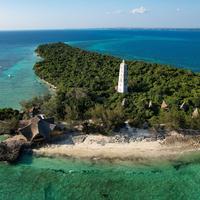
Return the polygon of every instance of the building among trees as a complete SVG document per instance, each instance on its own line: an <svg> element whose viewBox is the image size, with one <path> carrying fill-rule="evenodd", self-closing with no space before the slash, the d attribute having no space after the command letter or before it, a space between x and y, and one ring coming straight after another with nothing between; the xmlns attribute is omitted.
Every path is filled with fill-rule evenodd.
<svg viewBox="0 0 200 200"><path fill-rule="evenodd" d="M117 88L118 93L128 93L128 66L125 62L124 59L123 61L120 65L119 79L118 82L118 90Z"/></svg>
<svg viewBox="0 0 200 200"><path fill-rule="evenodd" d="M26 137L27 140L33 143L35 142L46 141L49 139L50 139L51 133L55 130L56 126L54 123L54 119L52 118L48 118L48 119L43 117L43 115L39 115L34 117L29 120L27 120L24 122L25 126L23 128L19 129L19 131L22 135Z"/></svg>

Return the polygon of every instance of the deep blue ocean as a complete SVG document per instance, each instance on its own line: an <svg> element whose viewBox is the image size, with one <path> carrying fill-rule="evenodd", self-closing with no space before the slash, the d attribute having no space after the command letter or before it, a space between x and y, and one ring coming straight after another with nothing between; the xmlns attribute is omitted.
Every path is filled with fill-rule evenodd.
<svg viewBox="0 0 200 200"><path fill-rule="evenodd" d="M72 45L89 50L120 57L124 59L133 59L168 64L176 67L189 69L195 72L200 72L200 30L143 30L139 29L129 30L74 30L40 31L6 31L0 32L0 107L7 107L20 108L19 104L22 100L29 99L37 95L41 95L48 92L48 87L42 84L34 74L32 68L37 59L36 55L34 53L35 48L40 44L56 42L65 42Z"/></svg>

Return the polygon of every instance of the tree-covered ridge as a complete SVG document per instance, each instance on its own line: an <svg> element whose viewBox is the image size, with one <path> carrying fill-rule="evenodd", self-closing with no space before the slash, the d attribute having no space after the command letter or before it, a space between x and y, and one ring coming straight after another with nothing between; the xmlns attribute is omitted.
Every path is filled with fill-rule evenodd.
<svg viewBox="0 0 200 200"><path fill-rule="evenodd" d="M200 107L200 74L190 72L185 70L173 68L164 65L148 63L140 61L127 61L129 72L129 94L123 95L116 92L115 88L117 84L121 59L106 55L90 52L61 43L49 44L39 46L36 51L44 60L37 63L34 68L36 73L40 78L44 79L58 88L57 102L62 102L59 113L63 109L62 117L70 113L68 109L76 110L77 114L76 118L79 118L79 113L83 117L88 114L88 111L96 106L101 105L107 109L111 110L120 106L124 98L126 98L125 105L123 109L123 113L126 119L130 119L138 124L144 122L155 123L155 121L162 122L159 119L163 111L159 108L164 99L169 106L170 110L165 115L171 114L172 111L179 114L179 116L183 116L187 122L190 118L195 107ZM184 102L189 106L189 110L183 113L179 106ZM148 106L150 101L154 104L150 109Z"/></svg>

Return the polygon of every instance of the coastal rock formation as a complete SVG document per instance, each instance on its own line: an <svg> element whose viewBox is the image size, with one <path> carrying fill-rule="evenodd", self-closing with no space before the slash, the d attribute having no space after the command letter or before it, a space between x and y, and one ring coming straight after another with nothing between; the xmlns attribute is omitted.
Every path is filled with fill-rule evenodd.
<svg viewBox="0 0 200 200"><path fill-rule="evenodd" d="M22 148L29 145L25 137L20 135L17 135L17 136L10 138L5 141L1 143L0 144L0 161L14 162L19 158Z"/></svg>

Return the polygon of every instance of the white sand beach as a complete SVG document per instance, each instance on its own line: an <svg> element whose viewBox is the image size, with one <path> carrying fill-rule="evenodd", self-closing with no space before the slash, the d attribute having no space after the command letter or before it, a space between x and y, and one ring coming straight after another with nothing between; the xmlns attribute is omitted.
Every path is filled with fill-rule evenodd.
<svg viewBox="0 0 200 200"><path fill-rule="evenodd" d="M100 136L102 135L94 136L89 135L83 142L77 142L74 144L66 144L62 143L62 144L51 145L37 149L34 149L33 152L35 155L42 156L63 156L76 158L91 159L97 160L100 159L125 160L138 160L169 159L176 159L181 156L188 153L200 151L200 145L193 143L193 140L190 140L178 142L179 141L169 144L165 143L170 141L169 140L157 141L146 141L144 140L139 142L121 143L109 143L110 137Z"/></svg>

